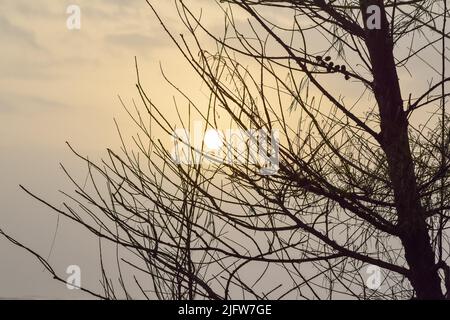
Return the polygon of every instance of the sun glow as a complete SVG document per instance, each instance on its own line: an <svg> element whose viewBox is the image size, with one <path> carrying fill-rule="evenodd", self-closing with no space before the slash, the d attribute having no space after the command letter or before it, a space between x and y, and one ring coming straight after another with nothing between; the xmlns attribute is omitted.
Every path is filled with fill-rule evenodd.
<svg viewBox="0 0 450 320"><path fill-rule="evenodd" d="M223 143L221 136L218 131L213 129L208 129L210 130L207 130L204 136L204 142L207 148L211 149L212 150L218 150L222 147Z"/></svg>

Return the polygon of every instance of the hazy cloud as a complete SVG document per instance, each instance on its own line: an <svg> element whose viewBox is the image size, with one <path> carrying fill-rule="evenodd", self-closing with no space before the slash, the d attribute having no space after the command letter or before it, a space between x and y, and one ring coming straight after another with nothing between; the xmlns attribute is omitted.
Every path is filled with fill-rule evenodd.
<svg viewBox="0 0 450 320"><path fill-rule="evenodd" d="M0 15L0 37L4 43L9 44L23 45L27 47L37 48L39 47L36 41L35 37L33 33L23 28L12 23L4 16ZM6 44L2 44L3 47Z"/></svg>
<svg viewBox="0 0 450 320"><path fill-rule="evenodd" d="M0 91L0 113L23 112L27 113L47 111L52 110L54 111L68 106L63 103L50 99L39 97L39 96L23 94L10 94Z"/></svg>
<svg viewBox="0 0 450 320"><path fill-rule="evenodd" d="M169 43L160 37L153 37L153 36L136 33L120 33L118 34L110 34L105 36L106 42L112 45L121 47L133 51L135 50L144 51L153 49L157 47L159 48L164 45Z"/></svg>

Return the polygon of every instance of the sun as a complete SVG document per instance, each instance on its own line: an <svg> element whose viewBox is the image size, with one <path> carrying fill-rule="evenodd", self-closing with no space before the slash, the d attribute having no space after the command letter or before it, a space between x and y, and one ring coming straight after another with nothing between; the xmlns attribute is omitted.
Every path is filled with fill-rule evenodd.
<svg viewBox="0 0 450 320"><path fill-rule="evenodd" d="M205 144L208 149L217 151L218 150L222 147L223 143L220 133L216 130L212 129L209 129L205 132L204 141Z"/></svg>

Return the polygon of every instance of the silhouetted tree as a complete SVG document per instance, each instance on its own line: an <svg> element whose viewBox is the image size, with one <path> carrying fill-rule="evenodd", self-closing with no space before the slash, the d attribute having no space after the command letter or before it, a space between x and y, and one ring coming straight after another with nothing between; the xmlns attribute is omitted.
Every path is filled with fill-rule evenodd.
<svg viewBox="0 0 450 320"><path fill-rule="evenodd" d="M31 195L62 215L85 227L98 237L128 251L132 256L126 258L118 252L117 263L134 266L136 284L146 298L173 299L287 298L330 299L336 297L418 299L444 299L450 295L450 283L448 222L449 216L449 130L445 105L447 76L445 70L448 9L445 0L334 0L231 0L218 3L225 17L223 34L217 35L203 24L201 16L180 0L175 3L186 33L175 36L151 0L147 2L166 32L209 90L208 108L199 104L177 84L167 80L185 101L186 108L175 106L176 113L154 105L143 87L138 73L137 87L143 108L126 109L140 130L132 146L122 141L121 153L108 149L108 159L99 165L73 150L88 165L91 188L87 190L67 173L77 189L61 210L25 189ZM256 161L239 153L243 150L224 138L223 144L233 155L230 161L222 161L202 143L196 146L187 142L184 134L174 134L180 126L191 131L193 119L202 119L205 129L227 125L250 133L245 141L248 148L255 139L251 132L279 132L279 139L267 139L268 152ZM380 288L367 288L363 272L370 264L382 269L382 281ZM119 297L102 264L104 298ZM173 156L172 145L165 144L157 132L164 132L184 152L183 161ZM127 298L132 296L126 285L121 271L119 282ZM28 248L55 274L46 261ZM265 170L266 163L275 164L272 171ZM274 11L282 18L283 24L274 18ZM151 279L151 288L145 286L146 277Z"/></svg>

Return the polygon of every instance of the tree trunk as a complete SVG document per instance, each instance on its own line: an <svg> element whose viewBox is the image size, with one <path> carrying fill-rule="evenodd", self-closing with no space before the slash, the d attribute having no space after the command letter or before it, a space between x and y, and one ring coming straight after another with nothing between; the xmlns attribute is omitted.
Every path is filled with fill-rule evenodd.
<svg viewBox="0 0 450 320"><path fill-rule="evenodd" d="M434 254L428 233L424 210L420 202L408 135L408 121L404 111L400 88L393 53L393 43L385 10L382 0L360 0L362 14L365 22L371 14L366 12L369 5L377 5L380 9L381 28L370 30L365 26L366 43L371 60L374 79L374 93L378 104L381 122L381 131L380 135L381 145L386 155L390 178L393 188L398 219L398 225L399 236L404 248L406 260L410 270L408 277L419 299L444 299L442 291Z"/></svg>

